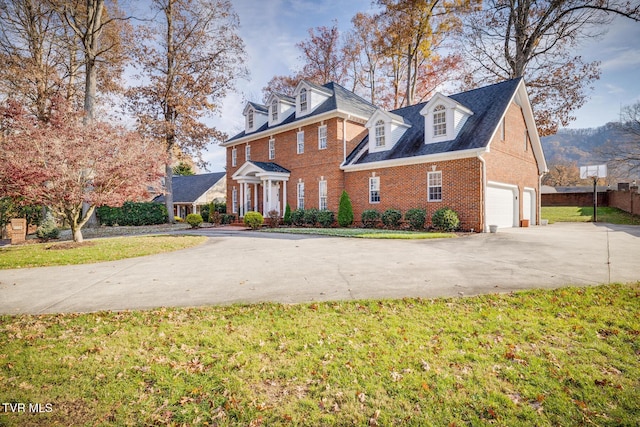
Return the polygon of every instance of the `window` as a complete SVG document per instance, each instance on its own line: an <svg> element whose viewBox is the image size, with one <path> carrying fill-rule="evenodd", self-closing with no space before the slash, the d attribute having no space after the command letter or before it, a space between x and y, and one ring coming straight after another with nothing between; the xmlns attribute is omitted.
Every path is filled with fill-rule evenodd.
<svg viewBox="0 0 640 427"><path fill-rule="evenodd" d="M300 97L300 108L301 112L303 112L307 111L308 106L307 97L307 92L305 88L301 89L299 97Z"/></svg>
<svg viewBox="0 0 640 427"><path fill-rule="evenodd" d="M301 154L304 153L304 131L301 131L297 133L297 154Z"/></svg>
<svg viewBox="0 0 640 427"><path fill-rule="evenodd" d="M433 201L442 201L442 174L441 170L436 172L428 172L428 201L432 202Z"/></svg>
<svg viewBox="0 0 640 427"><path fill-rule="evenodd" d="M383 120L380 120L376 122L375 127L375 147L384 147L386 142L385 141L385 125Z"/></svg>
<svg viewBox="0 0 640 427"><path fill-rule="evenodd" d="M247 118L248 122L248 129L252 129L254 126L254 114L253 110L249 110Z"/></svg>
<svg viewBox="0 0 640 427"><path fill-rule="evenodd" d="M446 135L446 111L444 105L439 105L434 109L433 120L433 136L435 137L442 136Z"/></svg>
<svg viewBox="0 0 640 427"><path fill-rule="evenodd" d="M304 209L304 201L305 197L304 192L305 192L304 187L304 182L298 182L297 187L297 208L300 209Z"/></svg>
<svg viewBox="0 0 640 427"><path fill-rule="evenodd" d="M324 125L318 128L318 149L322 150L327 148L327 127L328 126Z"/></svg>
<svg viewBox="0 0 640 427"><path fill-rule="evenodd" d="M271 106L271 117L273 122L276 122L278 119L278 103L277 99L274 99Z"/></svg>
<svg viewBox="0 0 640 427"><path fill-rule="evenodd" d="M319 182L319 210L327 210L328 203L327 202L327 181L323 180Z"/></svg>
<svg viewBox="0 0 640 427"><path fill-rule="evenodd" d="M269 142L269 159L271 160L275 159L275 139L270 139Z"/></svg>
<svg viewBox="0 0 640 427"><path fill-rule="evenodd" d="M238 195L237 188L235 187L233 187L232 192L232 211L233 213L237 213L238 211Z"/></svg>
<svg viewBox="0 0 640 427"><path fill-rule="evenodd" d="M234 147L232 150L232 167L236 167L237 165L237 148Z"/></svg>
<svg viewBox="0 0 640 427"><path fill-rule="evenodd" d="M251 156L251 149L250 145L247 145L245 148L245 160L248 161L250 160Z"/></svg>
<svg viewBox="0 0 640 427"><path fill-rule="evenodd" d="M369 202L372 203L379 203L380 201L380 177L370 177L369 180Z"/></svg>

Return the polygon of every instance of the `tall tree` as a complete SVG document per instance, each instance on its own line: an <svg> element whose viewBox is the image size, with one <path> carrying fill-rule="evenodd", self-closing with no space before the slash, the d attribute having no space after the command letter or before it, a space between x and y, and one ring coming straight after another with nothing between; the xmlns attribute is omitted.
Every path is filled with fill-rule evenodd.
<svg viewBox="0 0 640 427"><path fill-rule="evenodd" d="M200 120L217 111L224 96L233 86L235 81L246 76L247 72L243 66L244 44L237 34L239 22L229 0L154 0L152 4L158 15L158 21L144 27L145 40L135 54L139 70L139 80L146 84L132 88L129 92L130 106L138 117L140 130L145 134L162 142L170 158L176 145L183 152L200 157L201 150L211 142L224 140L226 134ZM170 221L173 222L172 163L170 159L165 168L166 203Z"/></svg>
<svg viewBox="0 0 640 427"><path fill-rule="evenodd" d="M48 3L40 0L0 0L0 60L3 64L0 68L0 93L6 97L13 97L22 101L41 120L46 121L49 108L48 102L53 96L64 91L65 63L68 57L64 48L64 43L60 43L64 35L59 17Z"/></svg>
<svg viewBox="0 0 640 427"><path fill-rule="evenodd" d="M416 90L432 90L432 88L419 85L421 68L432 60L440 58L435 56L437 51L444 39L446 34L459 24L459 15L465 13L477 4L478 0L458 0L454 1L440 0L378 0L377 3L384 8L375 18L383 22L383 40L385 56L392 60L391 82L394 87L394 107L413 105L417 98L423 98L425 94L419 95ZM455 65L458 61L443 61L440 65Z"/></svg>
<svg viewBox="0 0 640 427"><path fill-rule="evenodd" d="M620 122L615 124L616 133L619 135L615 140L610 141L598 150L600 157L605 160L616 170L627 177L637 176L640 172L640 102L624 107L621 114Z"/></svg>
<svg viewBox="0 0 640 427"><path fill-rule="evenodd" d="M92 121L95 116L97 90L99 82L105 91L112 91L120 88L118 80L124 69L123 65L127 58L127 50L123 47L131 42L131 29L127 19L118 8L117 0L48 0L53 3L75 36L75 42L80 44L70 48L72 52L79 52L82 56L81 60L84 70L84 101L85 121Z"/></svg>
<svg viewBox="0 0 640 427"><path fill-rule="evenodd" d="M72 111L67 103L55 97L51 102L48 122L42 122L17 102L10 100L0 107L0 193L18 198L27 204L40 204L48 206L56 215L67 220L71 227L74 241L79 242L83 240L81 230L93 213L96 206L105 205L119 205L128 200L146 197L149 188L157 186L162 174L165 152L157 142L142 139L138 133L95 120L85 124L83 118L85 113ZM89 204L89 208L83 211L83 203Z"/></svg>
<svg viewBox="0 0 640 427"><path fill-rule="evenodd" d="M588 88L600 77L599 63L587 63L572 53L582 39L596 36L604 31L615 15L622 15L637 21L640 19L640 4L625 0L488 0L483 10L473 14L463 27L464 41L470 60L476 63L475 82L488 80L498 81L511 78L525 77L529 90L540 134L547 135L555 133L560 125L565 126L574 119L572 114L586 102Z"/></svg>

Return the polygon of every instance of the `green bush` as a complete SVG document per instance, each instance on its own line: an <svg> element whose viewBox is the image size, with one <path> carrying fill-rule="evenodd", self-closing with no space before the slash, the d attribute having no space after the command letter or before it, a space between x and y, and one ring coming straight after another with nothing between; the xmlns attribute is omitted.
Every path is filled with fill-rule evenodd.
<svg viewBox="0 0 640 427"><path fill-rule="evenodd" d="M338 223L340 227L348 227L352 225L354 220L353 208L349 197L346 191L343 190L340 200L339 204L338 215Z"/></svg>
<svg viewBox="0 0 640 427"><path fill-rule="evenodd" d="M260 227L264 222L264 217L258 212L252 211L250 211L245 214L244 219L244 224L255 230L256 229Z"/></svg>
<svg viewBox="0 0 640 427"><path fill-rule="evenodd" d="M214 222L211 220L211 216L214 212L215 211L211 210L212 204L208 204L206 205L201 206L200 211L201 216L204 222Z"/></svg>
<svg viewBox="0 0 640 427"><path fill-rule="evenodd" d="M178 216L174 216L174 221L178 223L182 223L184 222L184 218L183 220L182 218Z"/></svg>
<svg viewBox="0 0 640 427"><path fill-rule="evenodd" d="M191 213L193 214L188 214L185 221L193 228L197 228L202 224L203 220L202 216L199 214L195 214Z"/></svg>
<svg viewBox="0 0 640 427"><path fill-rule="evenodd" d="M316 208L311 208L304 211L304 224L312 226L315 226L318 221L318 216L319 210Z"/></svg>
<svg viewBox="0 0 640 427"><path fill-rule="evenodd" d="M317 213L317 222L323 227L327 228L332 226L334 222L334 212L327 210L322 210Z"/></svg>
<svg viewBox="0 0 640 427"><path fill-rule="evenodd" d="M286 225L291 225L292 223L292 214L291 209L289 204L288 203L286 204L285 213L283 219L283 223Z"/></svg>
<svg viewBox="0 0 640 427"><path fill-rule="evenodd" d="M400 210L394 209L387 209L382 215L381 219L384 225L388 227L392 227L395 228L399 227L402 219L402 214Z"/></svg>
<svg viewBox="0 0 640 427"><path fill-rule="evenodd" d="M47 213L44 219L41 223L36 232L37 238L47 241L51 239L57 239L59 236L59 230L56 224L55 220L50 212Z"/></svg>
<svg viewBox="0 0 640 427"><path fill-rule="evenodd" d="M375 227L380 219L380 214L377 210L369 209L371 210L366 210L362 212L361 219L364 227L367 228L371 228Z"/></svg>
<svg viewBox="0 0 640 427"><path fill-rule="evenodd" d="M424 209L417 208L408 210L405 214L405 219L413 229L423 229L426 219L426 210Z"/></svg>
<svg viewBox="0 0 640 427"><path fill-rule="evenodd" d="M297 209L291 213L291 222L293 225L300 226L304 225L305 210L303 209Z"/></svg>
<svg viewBox="0 0 640 427"><path fill-rule="evenodd" d="M445 231L453 231L457 229L460 221L456 212L449 208L442 208L433 213L432 220L433 226L437 229Z"/></svg>
<svg viewBox="0 0 640 427"><path fill-rule="evenodd" d="M126 226L154 225L166 223L167 213L166 207L162 204L150 202L125 202L121 208L104 206L97 208L96 213L98 219L101 224L111 226L115 225Z"/></svg>
<svg viewBox="0 0 640 427"><path fill-rule="evenodd" d="M221 223L224 224L229 224L233 223L236 219L236 216L233 214L228 214L225 213L221 214Z"/></svg>

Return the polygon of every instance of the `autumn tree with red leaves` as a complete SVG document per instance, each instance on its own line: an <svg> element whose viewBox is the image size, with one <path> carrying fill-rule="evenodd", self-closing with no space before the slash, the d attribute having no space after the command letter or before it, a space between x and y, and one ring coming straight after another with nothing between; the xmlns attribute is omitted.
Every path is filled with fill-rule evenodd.
<svg viewBox="0 0 640 427"><path fill-rule="evenodd" d="M128 200L142 199L148 196L149 188L156 188L162 175L162 165L165 160L165 151L160 145L124 128L95 120L84 125L84 113L70 110L68 104L56 97L52 102L48 122L40 121L20 104L10 100L0 107L0 193L12 197L20 198L25 204L39 204L48 206L57 216L66 220L71 228L74 242L83 241L81 230L97 207L103 205L118 206ZM90 206L83 214L83 202Z"/></svg>

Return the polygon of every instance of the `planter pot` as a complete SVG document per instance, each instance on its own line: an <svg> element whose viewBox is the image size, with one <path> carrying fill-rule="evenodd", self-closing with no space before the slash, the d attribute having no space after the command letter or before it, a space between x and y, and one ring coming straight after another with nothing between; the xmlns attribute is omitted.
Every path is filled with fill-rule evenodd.
<svg viewBox="0 0 640 427"><path fill-rule="evenodd" d="M529 227L529 219L522 219L520 222L520 226L523 227Z"/></svg>
<svg viewBox="0 0 640 427"><path fill-rule="evenodd" d="M498 225L489 225L490 233L496 233L498 228Z"/></svg>

